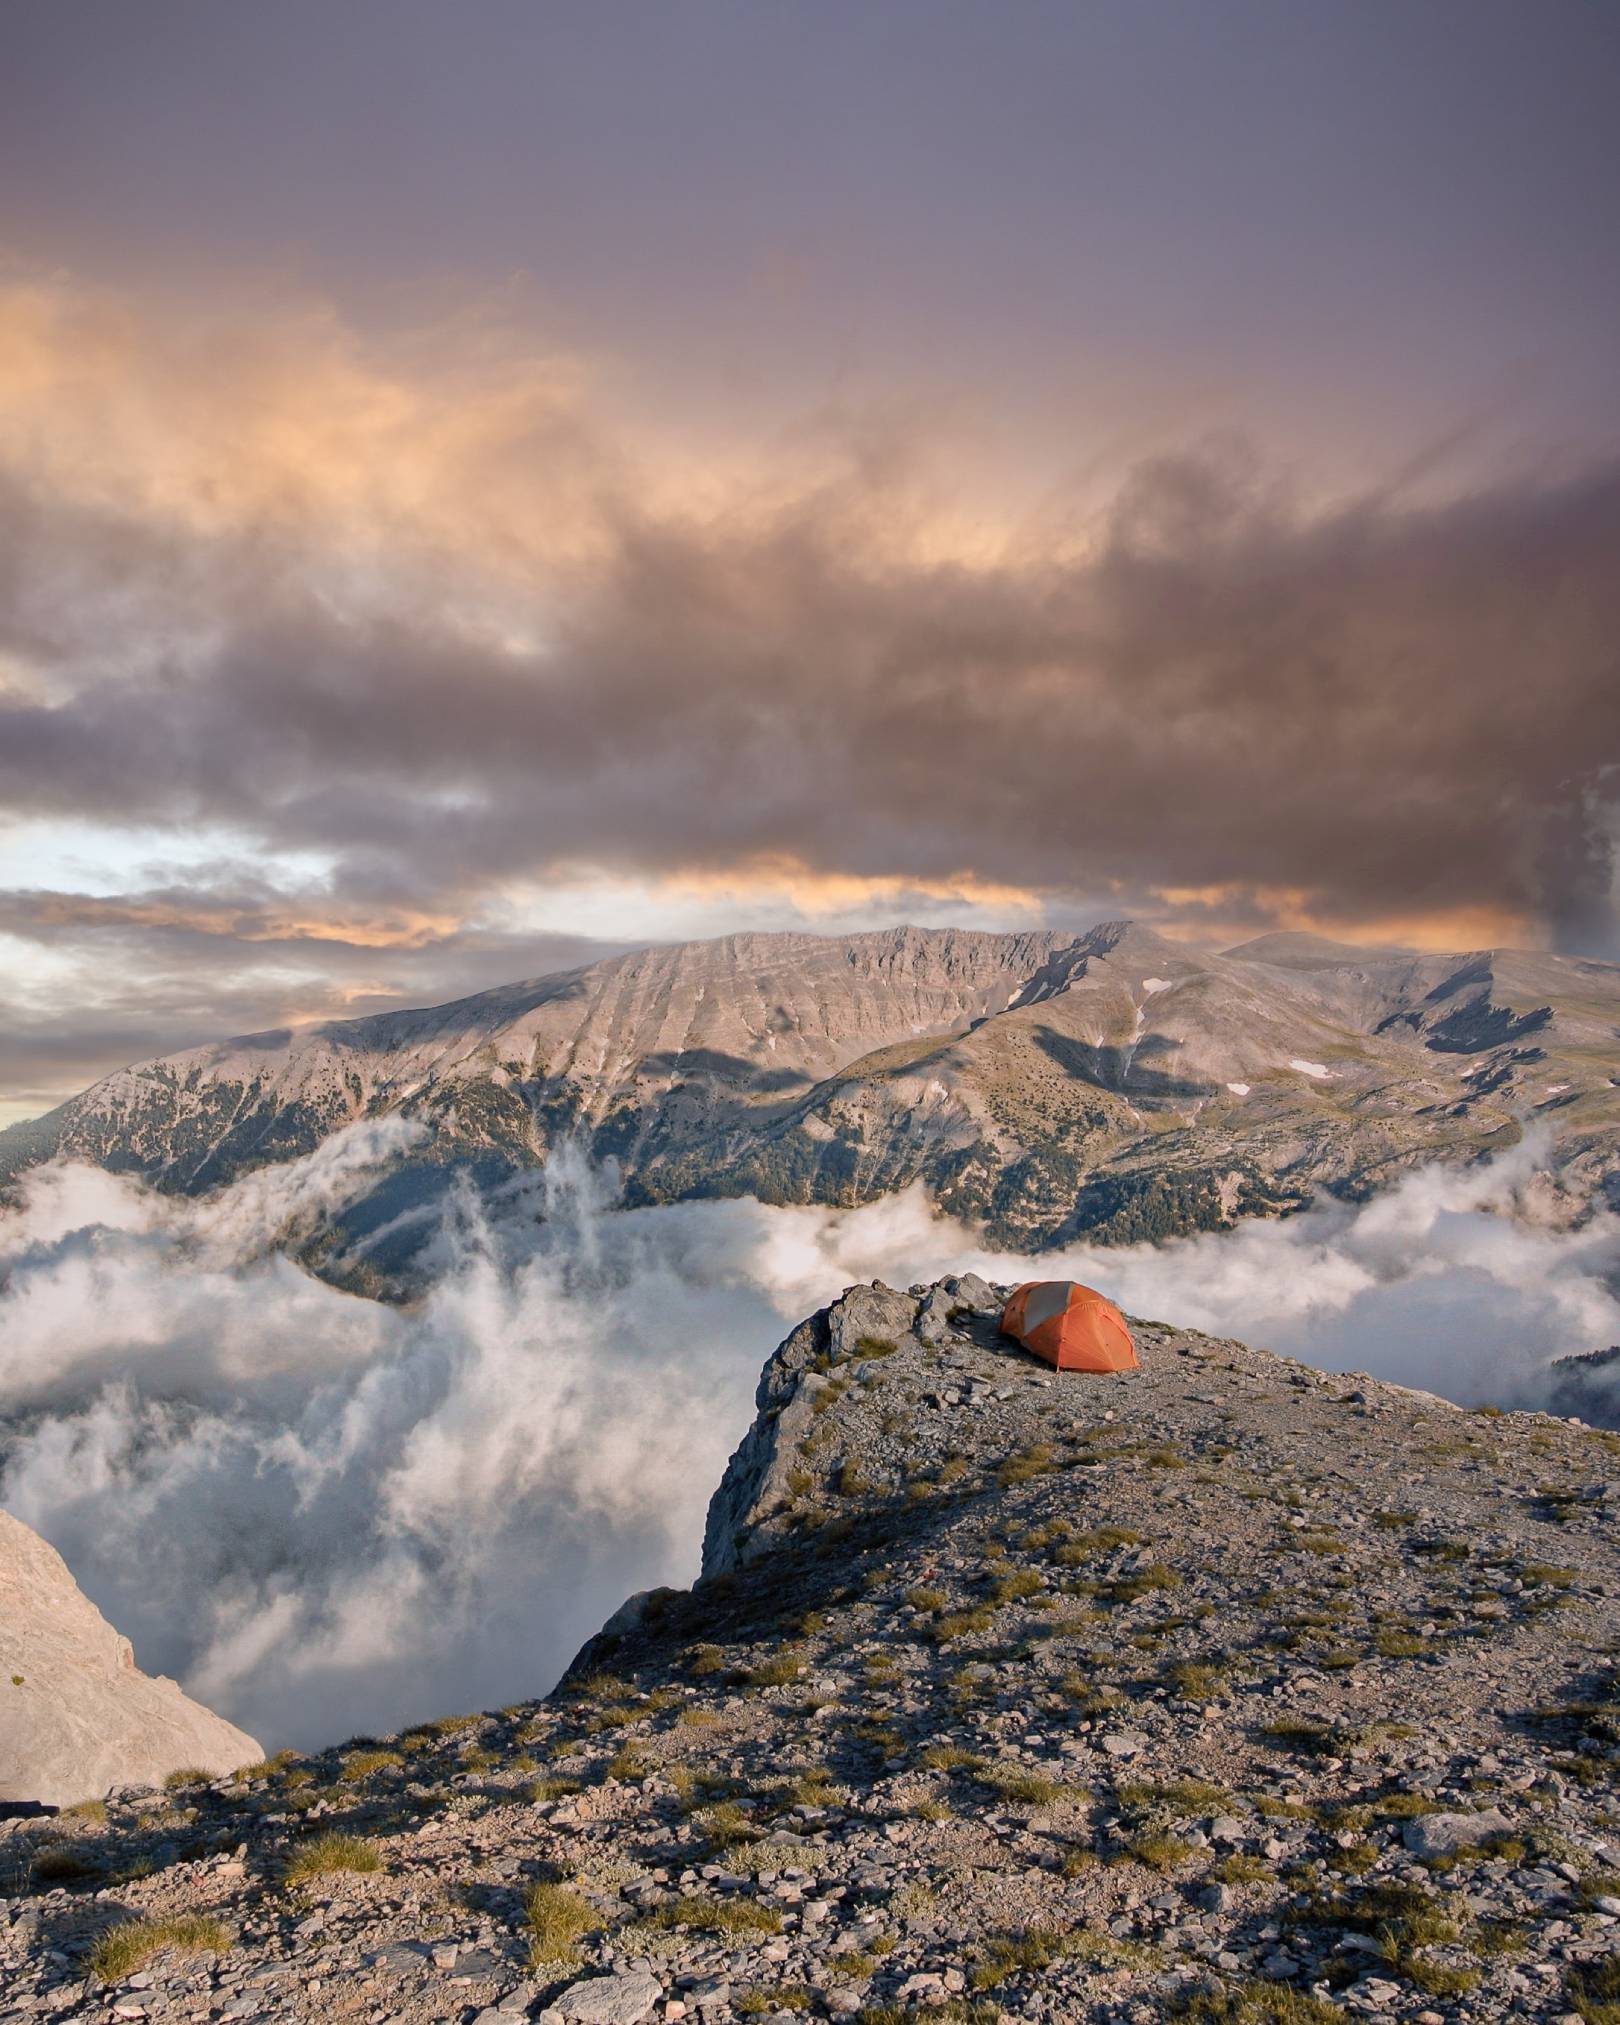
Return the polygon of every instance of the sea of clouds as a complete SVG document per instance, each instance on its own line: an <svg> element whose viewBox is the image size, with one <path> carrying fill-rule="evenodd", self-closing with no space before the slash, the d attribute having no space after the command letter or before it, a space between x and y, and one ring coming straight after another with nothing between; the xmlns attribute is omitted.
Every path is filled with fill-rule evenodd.
<svg viewBox="0 0 1620 2025"><path fill-rule="evenodd" d="M1570 1231L1537 1214L1544 1190L1535 1143L1473 1170L1424 1169L1360 1208L1329 1202L1287 1221L1126 1251L1077 1248L1038 1261L988 1251L916 1189L860 1209L778 1208L747 1200L614 1211L610 1180L571 1157L490 1201L462 1188L436 1213L427 1292L405 1307L340 1292L296 1266L285 1251L409 1151L414 1128L397 1119L351 1127L306 1159L256 1174L201 1200L178 1200L88 1167L56 1164L29 1173L0 1224L0 1503L50 1539L149 1671L164 1671L271 1747L323 1741L540 1693L628 1592L695 1576L706 1500L749 1421L760 1364L790 1325L857 1279L906 1284L972 1268L995 1280L1071 1275L1104 1287L1131 1312L1237 1336L1336 1370L1364 1370L1470 1403L1541 1404L1550 1360L1620 1342L1620 1221L1605 1213Z"/></svg>

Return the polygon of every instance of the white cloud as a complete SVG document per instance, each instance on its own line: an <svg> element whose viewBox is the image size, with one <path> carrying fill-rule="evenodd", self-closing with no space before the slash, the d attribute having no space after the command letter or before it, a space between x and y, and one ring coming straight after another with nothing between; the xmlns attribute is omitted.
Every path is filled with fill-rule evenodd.
<svg viewBox="0 0 1620 2025"><path fill-rule="evenodd" d="M132 1181L70 1166L36 1171L0 1228L1 1502L50 1538L149 1667L166 1671L269 1743L308 1742L538 1692L630 1589L693 1577L705 1503L749 1417L760 1363L788 1326L857 1278L905 1284L972 1267L997 1280L1069 1273L1103 1287L1132 1311L1239 1336L1334 1368L1365 1369L1462 1400L1535 1401L1550 1358L1620 1342L1620 1308L1608 1283L1620 1256L1614 1218L1568 1232L1539 1221L1535 1147L1483 1168L1420 1171L1362 1209L1328 1203L1301 1217L1129 1252L1077 1248L1038 1261L988 1252L916 1190L853 1211L767 1207L745 1200L609 1213L600 1178L565 1158L492 1211L463 1191L435 1244L439 1277L415 1305L394 1309L338 1292L293 1267L274 1241L357 1190L409 1140L393 1123L354 1128L307 1160L263 1172L197 1203L159 1197Z"/></svg>

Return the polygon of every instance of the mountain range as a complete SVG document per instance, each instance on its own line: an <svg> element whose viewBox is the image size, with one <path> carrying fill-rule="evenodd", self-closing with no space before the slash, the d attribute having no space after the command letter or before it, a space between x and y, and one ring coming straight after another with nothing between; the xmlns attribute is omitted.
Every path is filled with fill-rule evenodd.
<svg viewBox="0 0 1620 2025"><path fill-rule="evenodd" d="M618 1167L626 1205L748 1194L770 1202L858 1204L918 1181L998 1245L1032 1251L1083 1236L1102 1243L1154 1239L1302 1206L1319 1187L1358 1199L1417 1163L1479 1156L1544 1125L1551 1164L1575 1204L1620 1191L1620 965L1510 949L1441 954L1338 945L1308 934L1276 933L1212 954L1118 920L1079 934L902 928L847 937L763 933L651 948L434 1007L242 1036L115 1072L46 1116L0 1133L0 1183L58 1154L141 1175L164 1190L196 1193L305 1152L353 1121L400 1114L425 1128L421 1150L382 1189L372 1219L465 1166L487 1180L539 1165L565 1140Z"/></svg>

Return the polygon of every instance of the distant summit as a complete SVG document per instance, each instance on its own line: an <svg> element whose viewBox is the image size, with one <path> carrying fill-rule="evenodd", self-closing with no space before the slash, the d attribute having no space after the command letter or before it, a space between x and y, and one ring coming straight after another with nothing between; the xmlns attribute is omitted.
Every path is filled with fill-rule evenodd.
<svg viewBox="0 0 1620 2025"><path fill-rule="evenodd" d="M372 1223L465 1166L490 1179L540 1164L565 1139L618 1166L627 1204L749 1194L769 1202L859 1204L919 1180L998 1245L1033 1250L1082 1236L1106 1243L1154 1239L1302 1206L1318 1186L1361 1197L1413 1165L1497 1151L1543 1120L1571 1213L1620 1177L1620 967L1513 950L1439 955L1337 945L1316 936L1275 933L1213 955L1123 920L1077 935L1047 931L1010 935L906 927L851 937L744 935L645 950L432 1008L237 1038L116 1073L44 1118L0 1134L0 1181L58 1153L143 1175L164 1189L194 1193L307 1151L355 1120L397 1113L425 1127L424 1150L386 1184Z"/></svg>

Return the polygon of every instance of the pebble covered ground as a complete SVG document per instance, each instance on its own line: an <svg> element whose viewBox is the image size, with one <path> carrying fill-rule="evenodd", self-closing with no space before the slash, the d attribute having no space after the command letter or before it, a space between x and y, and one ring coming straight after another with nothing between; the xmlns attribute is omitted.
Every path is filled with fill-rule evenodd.
<svg viewBox="0 0 1620 2025"><path fill-rule="evenodd" d="M1619 1440L1538 1414L1488 1415L1150 1322L1135 1323L1143 1368L1111 1379L1054 1374L995 1333L998 1292L971 1277L905 1293L862 1287L793 1333L765 1368L758 1419L715 1499L702 1582L628 1605L546 1699L135 1794L41 1821L0 1822L0 2020L352 2020L378 2025L774 2020L1317 2021L1620 2020Z"/></svg>

